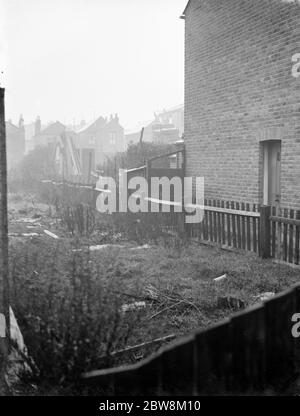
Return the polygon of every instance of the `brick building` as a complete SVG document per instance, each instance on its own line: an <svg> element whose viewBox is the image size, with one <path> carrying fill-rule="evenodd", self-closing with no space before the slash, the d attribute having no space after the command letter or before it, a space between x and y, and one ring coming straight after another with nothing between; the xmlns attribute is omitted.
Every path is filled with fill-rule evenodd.
<svg viewBox="0 0 300 416"><path fill-rule="evenodd" d="M35 123L35 134L33 139L34 141L34 147L40 146L53 145L59 142L60 140L61 135L66 131L66 126L61 123L62 122L57 121L53 123L52 123L45 128L41 130L41 122L39 118L38 117Z"/></svg>
<svg viewBox="0 0 300 416"><path fill-rule="evenodd" d="M14 167L21 161L25 154L25 138L24 121L22 116L20 116L18 126L14 125L10 120L5 123L6 128L7 144L7 160L8 170Z"/></svg>
<svg viewBox="0 0 300 416"><path fill-rule="evenodd" d="M104 161L106 157L110 157L116 153L121 152L125 150L124 128L120 124L117 114L114 116L111 115L109 121L105 118L101 117L89 124L82 127L78 130L76 132L75 144L80 153L80 157L84 166L86 165L90 154L92 155L92 165L93 169L100 163Z"/></svg>
<svg viewBox="0 0 300 416"><path fill-rule="evenodd" d="M183 136L182 135L184 131L184 105L182 104L170 108L164 109L156 113L156 118L162 123L167 124L171 124L178 130L179 136Z"/></svg>
<svg viewBox="0 0 300 416"><path fill-rule="evenodd" d="M300 209L300 53L300 1L294 0L190 0L182 16L185 20L185 122L186 172L188 176L205 176L205 197L243 202L271 204Z"/></svg>
<svg viewBox="0 0 300 416"><path fill-rule="evenodd" d="M127 145L139 143L142 127L144 127L143 138L143 142L153 142L159 144L169 144L174 143L180 139L183 133L184 127L184 109L183 104L162 110L154 113L154 120L140 125L131 131L127 131L125 136Z"/></svg>

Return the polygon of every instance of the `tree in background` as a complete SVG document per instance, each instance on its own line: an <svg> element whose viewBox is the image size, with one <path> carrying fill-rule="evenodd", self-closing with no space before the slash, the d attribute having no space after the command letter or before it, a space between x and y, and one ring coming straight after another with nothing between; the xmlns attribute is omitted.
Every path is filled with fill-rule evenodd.
<svg viewBox="0 0 300 416"><path fill-rule="evenodd" d="M8 177L8 184L11 191L20 190L35 190L41 180L48 179L54 179L57 175L55 169L54 155L51 147L40 146L37 147L25 156L18 166L10 170Z"/></svg>

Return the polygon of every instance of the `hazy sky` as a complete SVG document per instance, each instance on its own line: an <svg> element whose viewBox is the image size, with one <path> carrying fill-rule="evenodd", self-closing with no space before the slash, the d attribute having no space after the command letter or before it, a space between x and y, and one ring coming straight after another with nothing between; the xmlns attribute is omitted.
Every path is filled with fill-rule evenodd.
<svg viewBox="0 0 300 416"><path fill-rule="evenodd" d="M184 39L184 21L179 18L188 0L0 0L1 53L0 70L5 72L0 77L1 86L6 87L6 117L16 122L21 112L26 122L30 122L40 115L43 122L58 119L65 123L79 122L83 119L90 120L100 115L107 116L111 113L118 113L124 128L131 128L141 121L151 119L155 110L183 103Z"/></svg>

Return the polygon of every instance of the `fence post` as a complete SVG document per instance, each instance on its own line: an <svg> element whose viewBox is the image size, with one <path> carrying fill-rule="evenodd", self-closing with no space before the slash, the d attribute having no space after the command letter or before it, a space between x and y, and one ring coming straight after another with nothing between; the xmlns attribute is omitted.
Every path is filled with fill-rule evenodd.
<svg viewBox="0 0 300 416"><path fill-rule="evenodd" d="M260 257L264 258L268 258L271 257L270 245L271 239L271 229L270 225L271 207L269 206L261 206L260 209L260 234L259 249L259 253Z"/></svg>
<svg viewBox="0 0 300 416"><path fill-rule="evenodd" d="M6 390L5 375L9 345L10 330L9 313L9 291L8 268L8 233L7 210L7 172L6 149L5 115L4 106L4 89L0 87L0 395L6 395Z"/></svg>
<svg viewBox="0 0 300 416"><path fill-rule="evenodd" d="M182 155L182 172L181 176L182 184L182 211L179 216L179 231L181 235L185 237L188 236L187 227L185 221L185 194L184 181L185 175L186 155L185 148L184 146L181 153ZM179 159L179 155L178 153L178 157Z"/></svg>
<svg viewBox="0 0 300 416"><path fill-rule="evenodd" d="M151 160L146 160L146 178L148 185L148 194L147 196L151 198L151 172L152 164ZM151 213L151 203L152 202L148 201L148 214Z"/></svg>

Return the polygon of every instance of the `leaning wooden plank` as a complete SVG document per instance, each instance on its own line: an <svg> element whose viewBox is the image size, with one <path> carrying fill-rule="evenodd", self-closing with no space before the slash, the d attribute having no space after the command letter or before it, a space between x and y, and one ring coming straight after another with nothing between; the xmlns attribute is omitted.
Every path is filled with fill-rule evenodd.
<svg viewBox="0 0 300 416"><path fill-rule="evenodd" d="M46 234L51 237L55 239L59 239L59 237L55 234L45 229L44 232Z"/></svg>
<svg viewBox="0 0 300 416"><path fill-rule="evenodd" d="M111 352L109 355L115 357L123 354L129 352L133 352L140 349L145 347L150 346L157 344L159 344L170 341L176 338L176 334L171 334L160 338L158 338L139 344L133 346L129 346L123 349ZM102 356L104 357L100 357L100 358L104 358L107 356Z"/></svg>

